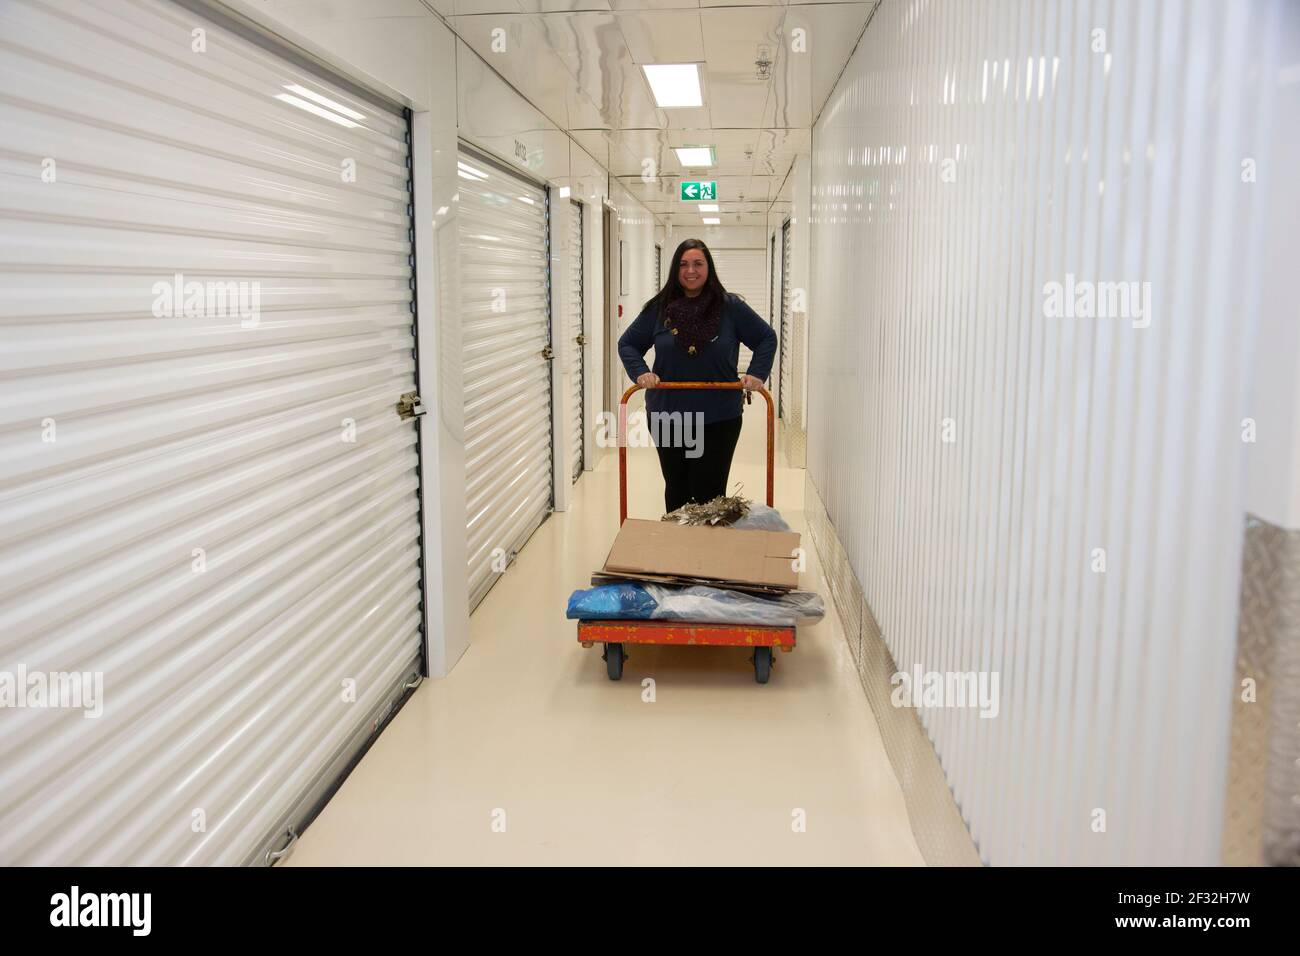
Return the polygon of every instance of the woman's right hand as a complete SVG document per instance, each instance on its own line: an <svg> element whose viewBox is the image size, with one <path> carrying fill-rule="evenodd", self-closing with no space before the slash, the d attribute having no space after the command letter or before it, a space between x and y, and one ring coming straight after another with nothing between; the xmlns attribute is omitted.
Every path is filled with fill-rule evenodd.
<svg viewBox="0 0 1300 956"><path fill-rule="evenodd" d="M638 377L637 384L644 388L652 388L656 386L661 382L659 378L654 372L647 372Z"/></svg>

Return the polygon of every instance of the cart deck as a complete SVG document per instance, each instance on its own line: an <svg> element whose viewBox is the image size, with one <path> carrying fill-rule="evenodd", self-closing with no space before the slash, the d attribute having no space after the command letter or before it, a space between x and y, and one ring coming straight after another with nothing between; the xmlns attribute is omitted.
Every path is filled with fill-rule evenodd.
<svg viewBox="0 0 1300 956"><path fill-rule="evenodd" d="M626 644L748 647L753 649L752 659L757 683L767 683L770 677L774 647L788 653L796 646L796 628L792 626L766 626L704 622L617 619L613 620L578 620L577 639L585 649L601 643L609 679L621 680L624 662L627 658ZM625 391L620 402L618 421L619 488L620 525L627 520L626 415L628 398L643 386L634 385ZM752 390L763 395L767 404L767 459L766 504L774 508L774 445L775 417L772 397L765 388ZM738 381L734 383L697 382L663 383L656 387L667 389L742 389L743 385Z"/></svg>

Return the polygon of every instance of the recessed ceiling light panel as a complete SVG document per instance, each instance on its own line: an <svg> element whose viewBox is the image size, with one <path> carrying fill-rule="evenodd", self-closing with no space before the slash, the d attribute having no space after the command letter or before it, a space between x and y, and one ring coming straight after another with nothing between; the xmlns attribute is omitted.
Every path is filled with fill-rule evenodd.
<svg viewBox="0 0 1300 956"><path fill-rule="evenodd" d="M659 108L665 109L678 108L695 108L703 106L703 101L698 64L643 64L642 68Z"/></svg>
<svg viewBox="0 0 1300 956"><path fill-rule="evenodd" d="M680 164L684 167L709 167L715 164L713 146L688 146L686 147L674 147L674 151Z"/></svg>

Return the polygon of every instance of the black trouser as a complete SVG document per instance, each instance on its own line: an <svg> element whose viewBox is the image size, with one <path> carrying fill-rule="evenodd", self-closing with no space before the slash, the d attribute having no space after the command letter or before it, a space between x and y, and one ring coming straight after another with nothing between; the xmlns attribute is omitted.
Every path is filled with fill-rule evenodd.
<svg viewBox="0 0 1300 956"><path fill-rule="evenodd" d="M666 512L674 510L689 501L704 502L725 494L731 462L740 433L743 417L736 418L704 425L700 445L696 448L656 446L665 482L665 502ZM698 451L699 457L688 457L688 451L693 454Z"/></svg>

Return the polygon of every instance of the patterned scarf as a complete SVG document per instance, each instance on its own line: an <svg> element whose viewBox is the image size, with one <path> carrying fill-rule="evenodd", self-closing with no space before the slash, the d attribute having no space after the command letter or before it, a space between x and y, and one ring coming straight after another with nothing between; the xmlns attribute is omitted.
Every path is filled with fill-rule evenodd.
<svg viewBox="0 0 1300 956"><path fill-rule="evenodd" d="M674 335L676 343L690 355L694 355L717 337L721 320L721 309L716 297L708 291L703 291L696 297L683 296L669 302L665 310L664 326Z"/></svg>

